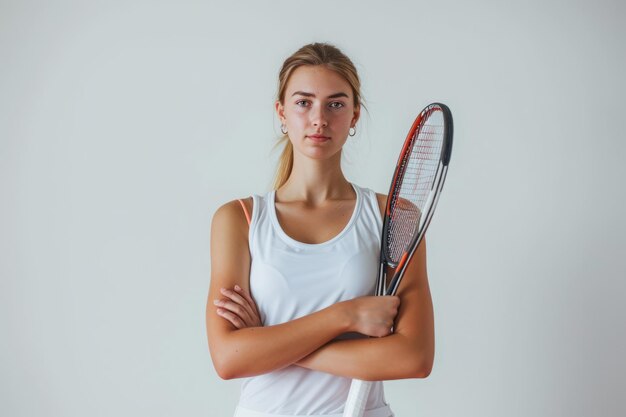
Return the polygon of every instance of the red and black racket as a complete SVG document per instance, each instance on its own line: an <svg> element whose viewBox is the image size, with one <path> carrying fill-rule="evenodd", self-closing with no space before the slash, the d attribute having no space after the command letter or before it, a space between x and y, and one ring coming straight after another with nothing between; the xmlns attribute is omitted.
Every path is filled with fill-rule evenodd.
<svg viewBox="0 0 626 417"><path fill-rule="evenodd" d="M444 183L452 150L453 124L451 112L446 105L439 103L432 103L422 110L414 121L405 141L397 163L389 191L382 230L379 274L376 289L376 295L395 295L408 265L430 223ZM357 380L353 380L344 411L344 417L361 417L365 409L371 386L370 382ZM387 287L386 266L396 269Z"/></svg>

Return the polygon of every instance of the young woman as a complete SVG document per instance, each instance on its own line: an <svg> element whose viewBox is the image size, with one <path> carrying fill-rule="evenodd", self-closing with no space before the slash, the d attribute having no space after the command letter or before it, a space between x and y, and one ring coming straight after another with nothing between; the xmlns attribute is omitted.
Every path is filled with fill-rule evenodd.
<svg viewBox="0 0 626 417"><path fill-rule="evenodd" d="M396 296L373 297L378 267L382 221L386 196L347 181L341 169L342 146L354 135L361 108L360 82L353 62L334 46L316 43L304 46L285 61L279 75L279 87L275 107L285 143L274 189L266 194L224 204L214 214L211 233L211 280L206 313L209 347L216 371L223 379L244 378L236 417L307 416L341 416L352 378L377 381L405 378L423 378L429 375L434 361L434 317L426 270L426 246L424 240L417 250ZM367 417L394 416L384 397L382 382L376 382L371 390L366 413Z"/></svg>

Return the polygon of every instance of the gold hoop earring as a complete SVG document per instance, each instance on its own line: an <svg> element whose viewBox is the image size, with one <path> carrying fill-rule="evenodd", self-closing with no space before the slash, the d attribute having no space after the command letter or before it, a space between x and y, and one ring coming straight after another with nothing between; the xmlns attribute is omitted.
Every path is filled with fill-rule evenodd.
<svg viewBox="0 0 626 417"><path fill-rule="evenodd" d="M349 136L351 136L351 137L355 136L356 132L356 131L355 127L351 127L349 131Z"/></svg>

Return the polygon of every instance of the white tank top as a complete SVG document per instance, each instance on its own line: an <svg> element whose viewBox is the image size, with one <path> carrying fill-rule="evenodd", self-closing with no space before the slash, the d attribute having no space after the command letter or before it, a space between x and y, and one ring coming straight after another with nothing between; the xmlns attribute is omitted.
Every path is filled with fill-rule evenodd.
<svg viewBox="0 0 626 417"><path fill-rule="evenodd" d="M382 220L375 192L351 183L356 193L356 203L354 211L347 225L336 237L319 244L308 244L294 240L283 231L278 221L275 208L275 189L264 196L253 195L253 207L248 237L251 256L250 284L251 292L257 304L263 325L268 326L283 323L318 311L338 302L374 293L378 269ZM341 415L350 387L351 379L311 370L292 365L282 369L243 380L240 398L236 416L261 415ZM366 417L386 417L393 415L385 401L382 382L375 382L368 400ZM364 337L355 334L342 337Z"/></svg>

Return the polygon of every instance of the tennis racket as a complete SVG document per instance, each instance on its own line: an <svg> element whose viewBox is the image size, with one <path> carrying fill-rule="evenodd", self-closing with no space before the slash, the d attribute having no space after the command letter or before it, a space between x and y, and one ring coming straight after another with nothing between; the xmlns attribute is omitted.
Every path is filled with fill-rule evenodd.
<svg viewBox="0 0 626 417"><path fill-rule="evenodd" d="M395 295L408 265L431 220L445 180L452 149L453 127L452 115L448 107L440 103L432 103L422 110L414 121L405 141L394 172L388 196L382 231L379 273L376 288L376 295ZM372 382L368 381L353 380L344 410L343 417L363 417ZM394 275L387 287L386 267L395 268Z"/></svg>

